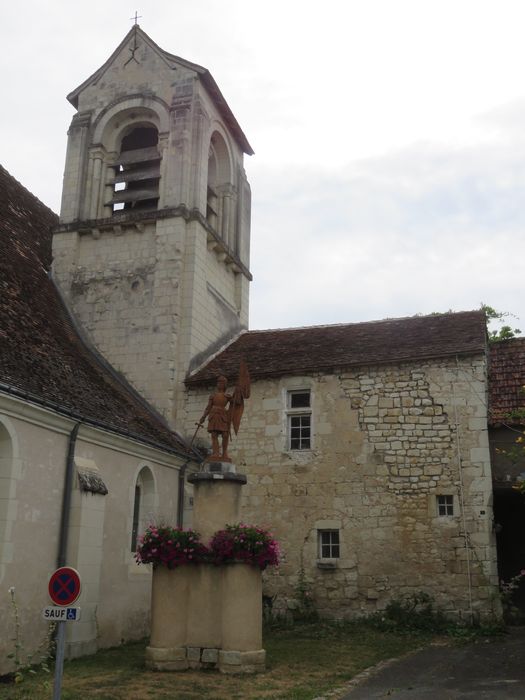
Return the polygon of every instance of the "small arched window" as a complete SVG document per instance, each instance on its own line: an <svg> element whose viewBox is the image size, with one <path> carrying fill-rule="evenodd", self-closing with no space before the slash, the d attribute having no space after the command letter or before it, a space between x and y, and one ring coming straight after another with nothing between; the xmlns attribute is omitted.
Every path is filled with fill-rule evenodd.
<svg viewBox="0 0 525 700"><path fill-rule="evenodd" d="M147 467L143 467L139 473L135 484L131 540L131 551L136 552L139 537L145 530L148 525L154 518L155 492L155 486L152 471Z"/></svg>
<svg viewBox="0 0 525 700"><path fill-rule="evenodd" d="M158 131L155 126L147 125L135 127L122 138L118 161L114 168L115 172L112 208L114 213L126 210L143 210L154 209L158 208L160 173L160 154L158 148Z"/></svg>

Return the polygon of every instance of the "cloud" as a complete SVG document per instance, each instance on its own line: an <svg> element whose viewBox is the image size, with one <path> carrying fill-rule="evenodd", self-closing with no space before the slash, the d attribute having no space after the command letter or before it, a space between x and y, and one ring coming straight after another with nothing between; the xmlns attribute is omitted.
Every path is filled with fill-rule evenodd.
<svg viewBox="0 0 525 700"><path fill-rule="evenodd" d="M520 205L525 193L525 145L514 141L503 143L486 143L460 148L422 142L379 158L349 164L346 169L322 173L309 169L278 171L265 167L255 172L253 267L255 279L252 289L251 320L252 327L285 326L372 319L440 310L477 308L482 301L525 318L520 244L525 228L525 211Z"/></svg>

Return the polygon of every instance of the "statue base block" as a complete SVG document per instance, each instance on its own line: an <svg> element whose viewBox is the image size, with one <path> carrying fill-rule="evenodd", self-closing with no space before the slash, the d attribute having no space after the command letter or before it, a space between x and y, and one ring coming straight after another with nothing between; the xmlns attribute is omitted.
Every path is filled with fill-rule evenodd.
<svg viewBox="0 0 525 700"><path fill-rule="evenodd" d="M148 669L163 672L183 671L190 669L214 669L224 674L250 674L265 671L266 653L264 649L253 651L239 651L231 650L227 651L215 648L188 647L174 648L159 648L147 646L145 664Z"/></svg>
<svg viewBox="0 0 525 700"><path fill-rule="evenodd" d="M266 667L265 663L266 659L266 651L263 649L255 651L219 651L218 668L220 672L225 674L256 673L264 671Z"/></svg>
<svg viewBox="0 0 525 700"><path fill-rule="evenodd" d="M189 669L186 648L182 647L176 648L158 648L149 646L146 648L145 661L146 667L151 670L162 671L179 671Z"/></svg>

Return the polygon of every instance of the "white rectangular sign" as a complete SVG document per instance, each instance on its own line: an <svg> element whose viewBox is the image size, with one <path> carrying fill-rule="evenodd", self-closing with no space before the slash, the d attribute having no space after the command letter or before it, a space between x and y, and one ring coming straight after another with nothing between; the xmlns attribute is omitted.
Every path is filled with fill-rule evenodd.
<svg viewBox="0 0 525 700"><path fill-rule="evenodd" d="M63 607L49 606L43 609L43 619L50 621L64 621L68 622L79 621L80 617L80 607Z"/></svg>

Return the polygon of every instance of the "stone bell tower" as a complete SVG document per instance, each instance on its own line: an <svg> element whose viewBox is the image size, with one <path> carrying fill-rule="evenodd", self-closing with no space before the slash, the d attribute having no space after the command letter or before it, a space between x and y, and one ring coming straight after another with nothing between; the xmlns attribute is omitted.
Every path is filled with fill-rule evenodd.
<svg viewBox="0 0 525 700"><path fill-rule="evenodd" d="M174 420L185 373L248 324L250 217L250 190L243 166L243 156L254 152L208 70L161 50L136 24L102 67L67 96L77 111L69 128L60 222L53 239L53 275L76 317L96 347L170 422Z"/></svg>

